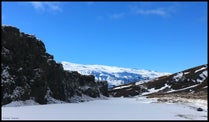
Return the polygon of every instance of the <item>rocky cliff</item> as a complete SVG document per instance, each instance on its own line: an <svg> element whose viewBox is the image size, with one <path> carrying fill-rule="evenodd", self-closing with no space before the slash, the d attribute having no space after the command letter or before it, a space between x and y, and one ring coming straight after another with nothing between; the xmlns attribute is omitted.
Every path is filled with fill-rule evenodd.
<svg viewBox="0 0 209 122"><path fill-rule="evenodd" d="M103 95L108 96L107 89L108 85L106 81L100 82L95 82L94 76L82 75L77 72L71 72L63 70L62 64L56 62L53 58L53 56L47 53L45 47L44 43L33 35L26 34L22 32L20 32L18 28L9 26L2 26L1 33L2 33L2 37L1 45L2 43L1 56L1 75L2 99L1 103L4 105L17 100L25 100L32 99L41 104L45 104L51 102L54 100L59 100L63 101L72 102L72 97L82 98L83 94L94 98L98 97L102 94Z"/></svg>

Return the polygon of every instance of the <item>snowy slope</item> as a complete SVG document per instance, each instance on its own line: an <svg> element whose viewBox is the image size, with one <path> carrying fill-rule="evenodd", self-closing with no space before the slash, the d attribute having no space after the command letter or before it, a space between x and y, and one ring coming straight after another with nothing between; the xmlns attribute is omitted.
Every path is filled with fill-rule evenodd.
<svg viewBox="0 0 209 122"><path fill-rule="evenodd" d="M116 85L114 86L125 84L130 82L134 82L144 80L142 81L152 79L157 77L169 74L171 73L163 73L147 70L143 70L127 68L117 67L113 66L95 65L88 65L76 64L68 62L62 61L64 62L61 62L65 70L76 71L84 75L94 75L97 81L98 80L105 80L108 82L109 86L111 86Z"/></svg>
<svg viewBox="0 0 209 122"><path fill-rule="evenodd" d="M205 95L207 91L208 87L207 81L208 75L207 68L208 70L207 63L206 65L202 65L198 66L179 72L170 75L164 76L160 76L162 77L155 78L147 82L140 81L138 82L134 82L127 84L114 87L110 89L109 88L109 93L114 96L116 97L125 96L125 97L130 96L134 96L139 94L143 95L157 93L163 94L164 93L182 93L180 92L191 93L194 97L194 93L196 93L201 92L201 96ZM198 95L199 97L199 94L195 94Z"/></svg>

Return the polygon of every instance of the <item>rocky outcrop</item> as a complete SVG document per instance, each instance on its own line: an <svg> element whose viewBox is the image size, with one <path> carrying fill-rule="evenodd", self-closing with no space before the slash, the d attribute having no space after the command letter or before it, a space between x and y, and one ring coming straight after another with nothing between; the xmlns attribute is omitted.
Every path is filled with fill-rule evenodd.
<svg viewBox="0 0 209 122"><path fill-rule="evenodd" d="M65 101L71 101L71 97L76 96L82 96L83 94L87 95L91 97L100 97L101 94L107 96L108 96L107 87L107 82L95 82L94 76L81 75L77 72L71 72L63 70L62 64L56 62L53 58L53 56L47 53L45 47L44 43L33 35L26 34L22 32L17 28L9 26L2 26L2 35L1 66L1 73L2 101L2 105L7 104L13 101L18 100L25 100L32 99L41 104L45 104L54 99Z"/></svg>

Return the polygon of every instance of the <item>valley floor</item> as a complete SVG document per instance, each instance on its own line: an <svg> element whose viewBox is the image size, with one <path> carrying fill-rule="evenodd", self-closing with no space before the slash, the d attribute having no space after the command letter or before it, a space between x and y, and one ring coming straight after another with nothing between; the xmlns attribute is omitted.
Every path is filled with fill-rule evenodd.
<svg viewBox="0 0 209 122"><path fill-rule="evenodd" d="M14 104L10 106L2 106L2 120L208 120L208 113L207 100L203 100L197 101L193 100L187 101L183 100L176 102L161 101L156 98L135 97L131 98L111 98L111 97L105 100L95 100L87 102L79 103L63 103L57 104L39 105L35 105L15 106ZM200 106L204 111L196 111Z"/></svg>

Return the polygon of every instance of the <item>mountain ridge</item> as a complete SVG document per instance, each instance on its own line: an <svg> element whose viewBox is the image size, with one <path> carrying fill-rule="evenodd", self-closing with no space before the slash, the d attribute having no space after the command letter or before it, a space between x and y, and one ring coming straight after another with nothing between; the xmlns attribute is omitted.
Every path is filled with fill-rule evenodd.
<svg viewBox="0 0 209 122"><path fill-rule="evenodd" d="M207 73L208 68L207 64L206 64L194 67L178 72L171 74L172 75L163 76L156 78L144 83L136 82L135 82L128 84L114 87L110 89L109 88L109 92L112 96L117 97L123 96L128 97L128 96L145 95L151 96L176 94L179 96L184 96L189 95L196 98L201 98L201 96L205 96L203 98L205 99L207 95L208 87L208 71Z"/></svg>
<svg viewBox="0 0 209 122"><path fill-rule="evenodd" d="M61 62L65 70L76 71L84 75L94 75L97 81L98 80L104 80L108 82L110 88L111 87L129 83L130 82L134 82L143 80L149 80L154 78L157 77L170 74L171 73L163 73L150 70L130 68L126 68L114 66L98 65L86 65L73 63L65 61Z"/></svg>

